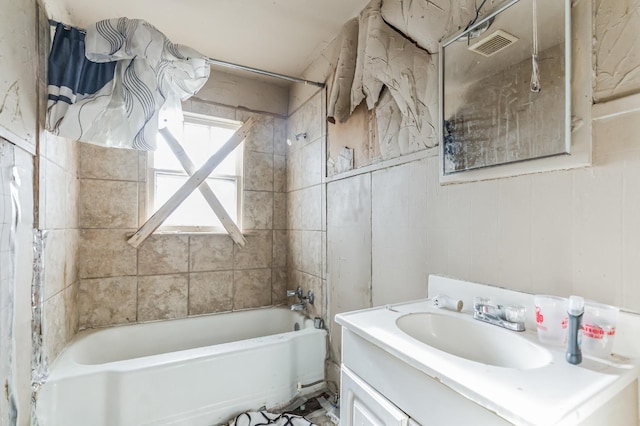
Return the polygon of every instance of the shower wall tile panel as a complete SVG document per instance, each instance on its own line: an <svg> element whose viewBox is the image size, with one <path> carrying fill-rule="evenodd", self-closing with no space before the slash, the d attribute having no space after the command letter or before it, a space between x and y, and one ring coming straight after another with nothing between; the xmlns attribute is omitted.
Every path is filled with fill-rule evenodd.
<svg viewBox="0 0 640 426"><path fill-rule="evenodd" d="M209 235L190 235L190 240L189 251L190 271L206 271L233 270L234 256L234 244L232 239L226 234L211 234Z"/></svg>
<svg viewBox="0 0 640 426"><path fill-rule="evenodd" d="M189 258L189 236L185 235L153 235L143 244L138 249L138 275L150 275L188 272Z"/></svg>
<svg viewBox="0 0 640 426"><path fill-rule="evenodd" d="M82 195L79 205L79 220L81 228L135 228L138 223L138 182L87 179L80 179L80 191Z"/></svg>
<svg viewBox="0 0 640 426"><path fill-rule="evenodd" d="M82 279L79 286L78 299L79 321L83 328L90 328L137 322L137 277L131 276L129 277L120 277L89 279Z"/></svg>
<svg viewBox="0 0 640 426"><path fill-rule="evenodd" d="M173 274L169 275L157 275L138 277L138 299L137 320L141 322L148 321L179 318L183 318L187 316L188 310L188 274Z"/></svg>
<svg viewBox="0 0 640 426"><path fill-rule="evenodd" d="M234 271L234 309L240 309L253 308L271 305L272 303L271 290L272 268L264 269L238 270Z"/></svg>
<svg viewBox="0 0 640 426"><path fill-rule="evenodd" d="M218 312L231 311L233 308L233 294L234 272L230 270L228 271L194 272L189 274L189 300L188 311L189 315L198 315L212 312Z"/></svg>
<svg viewBox="0 0 640 426"><path fill-rule="evenodd" d="M244 191L244 203L245 207L243 213L243 228L246 230L258 230L273 229L273 220L274 208L273 204L274 196L274 192L258 191Z"/></svg>
<svg viewBox="0 0 640 426"><path fill-rule="evenodd" d="M235 245L227 234L155 234L136 250L125 242L147 218L147 154L131 150L107 149L80 143L80 158L79 175L82 180L82 189L79 203L83 228L80 234L80 275L83 279L79 292L80 328L107 326L127 322L141 322L227 311L241 308L283 303L287 284L287 235L286 120L272 115L250 112L192 98L183 104L183 110L222 118L243 120L253 116L260 119L243 145L244 166L243 189L243 231L248 241L244 248ZM120 312L112 300L111 286L118 295L126 290L134 293ZM99 284L94 288L87 285L96 279Z"/></svg>

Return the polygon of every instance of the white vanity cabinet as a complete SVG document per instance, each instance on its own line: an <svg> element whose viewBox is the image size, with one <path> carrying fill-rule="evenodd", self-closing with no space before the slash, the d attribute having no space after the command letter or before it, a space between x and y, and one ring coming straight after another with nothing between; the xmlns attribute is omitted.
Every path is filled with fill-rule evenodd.
<svg viewBox="0 0 640 426"><path fill-rule="evenodd" d="M341 390L341 426L404 426L469 424L499 426L505 426L510 424L489 411L461 396L447 387L354 333L343 327L342 346Z"/></svg>
<svg viewBox="0 0 640 426"><path fill-rule="evenodd" d="M341 371L341 425L374 426L405 426L409 425L409 417L403 412L352 372L347 367L343 367ZM414 422L410 424L420 426Z"/></svg>
<svg viewBox="0 0 640 426"><path fill-rule="evenodd" d="M566 362L563 348L542 345L537 338L533 314L527 331L517 334L494 325L476 321L469 312L453 312L435 308L427 299L339 314L335 321L342 326L341 426L441 426L458 425L503 426L514 424L532 426L564 425L597 426L604 425L639 426L640 353L630 346L618 346L623 350L603 359L586 355L580 365L572 365ZM438 294L457 289L455 295L462 294L469 305L475 294L487 294L510 303L533 307L533 296L447 278L430 276L429 293ZM617 343L636 342L640 320L621 313ZM420 331L434 325L435 333L422 335Z"/></svg>

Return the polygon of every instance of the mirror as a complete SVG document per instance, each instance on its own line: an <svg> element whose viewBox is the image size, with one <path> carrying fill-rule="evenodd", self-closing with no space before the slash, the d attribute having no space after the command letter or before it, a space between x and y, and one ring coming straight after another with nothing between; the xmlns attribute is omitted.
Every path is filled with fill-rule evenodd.
<svg viewBox="0 0 640 426"><path fill-rule="evenodd" d="M441 101L441 165L444 175L494 166L570 153L570 49L569 0L511 0L494 12L442 44L440 53Z"/></svg>

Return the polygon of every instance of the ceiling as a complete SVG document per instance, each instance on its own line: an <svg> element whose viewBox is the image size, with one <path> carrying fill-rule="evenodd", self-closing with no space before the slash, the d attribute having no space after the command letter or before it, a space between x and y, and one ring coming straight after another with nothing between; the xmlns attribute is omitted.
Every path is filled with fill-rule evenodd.
<svg viewBox="0 0 640 426"><path fill-rule="evenodd" d="M173 43L187 45L212 58L298 77L306 67L339 32L343 24L361 11L369 0L112 0L106 1L64 0L74 26L86 27L99 20L120 17L144 19L162 31Z"/></svg>

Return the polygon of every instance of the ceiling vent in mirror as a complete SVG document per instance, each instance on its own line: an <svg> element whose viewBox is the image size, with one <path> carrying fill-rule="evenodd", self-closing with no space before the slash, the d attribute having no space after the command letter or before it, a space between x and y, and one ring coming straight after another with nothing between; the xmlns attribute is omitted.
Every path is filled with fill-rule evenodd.
<svg viewBox="0 0 640 426"><path fill-rule="evenodd" d="M497 30L492 33L478 42L468 47L468 49L486 57L489 57L506 48L520 39L502 30Z"/></svg>

